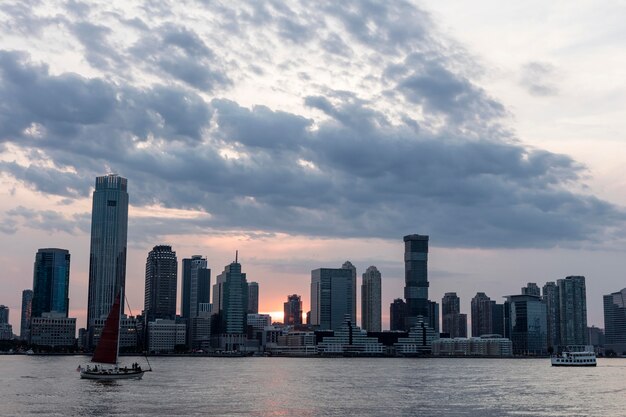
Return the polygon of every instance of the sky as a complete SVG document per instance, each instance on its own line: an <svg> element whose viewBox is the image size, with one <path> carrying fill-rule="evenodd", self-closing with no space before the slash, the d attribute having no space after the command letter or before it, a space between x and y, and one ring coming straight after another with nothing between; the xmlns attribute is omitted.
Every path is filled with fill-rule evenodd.
<svg viewBox="0 0 626 417"><path fill-rule="evenodd" d="M204 254L216 277L238 252L243 271L260 286L260 310L282 320L282 304L290 293L300 294L307 312L311 269L338 266L350 259L360 276L372 264L383 274L383 327L389 327L389 302L403 295L403 235L417 233L430 235L429 275L431 300L440 301L445 292L457 291L466 314L472 297L480 290L499 302L504 295L517 294L528 281L540 284L573 275L587 276L588 324L603 327L602 295L625 288L626 188L626 29L621 18L626 12L625 2L514 2L441 0L380 2L376 1L254 1L66 2L42 1L2 1L0 8L0 303L11 307L10 321L18 334L21 290L32 287L33 262L37 248L60 247L71 251L70 313L83 327L86 315L91 197L96 176L114 172L127 178L130 198L126 292L133 315L143 308L145 259L152 246L170 243L180 259Z"/></svg>

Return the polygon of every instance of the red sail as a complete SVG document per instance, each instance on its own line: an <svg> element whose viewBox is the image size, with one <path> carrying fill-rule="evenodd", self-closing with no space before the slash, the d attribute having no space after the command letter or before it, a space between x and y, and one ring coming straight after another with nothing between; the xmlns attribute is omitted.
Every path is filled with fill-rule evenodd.
<svg viewBox="0 0 626 417"><path fill-rule="evenodd" d="M118 343L120 312L120 295L118 292L105 323L99 340L92 358L92 362L111 364L117 364Z"/></svg>

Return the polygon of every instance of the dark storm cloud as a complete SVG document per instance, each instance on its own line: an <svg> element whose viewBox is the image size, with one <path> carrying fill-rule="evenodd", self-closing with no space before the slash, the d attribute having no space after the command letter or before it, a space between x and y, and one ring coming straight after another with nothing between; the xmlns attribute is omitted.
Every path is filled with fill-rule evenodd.
<svg viewBox="0 0 626 417"><path fill-rule="evenodd" d="M95 68L106 70L114 68L115 64L119 63L121 59L115 48L108 44L108 36L113 32L108 27L87 22L68 23L70 30L84 47L84 55L87 61Z"/></svg>
<svg viewBox="0 0 626 417"><path fill-rule="evenodd" d="M569 157L523 146L502 126L503 106L472 81L463 56L439 42L426 13L406 2L354 2L324 2L293 9L279 2L247 6L234 12L224 5L220 22L265 22L258 26L241 24L236 34L252 56L270 56L275 44L249 45L247 40L255 38L249 27L279 35L283 47L318 47L324 56L346 53L343 43L353 52L345 72L375 61L362 83L375 91L342 91L317 79L316 67L299 68L297 58L290 58L289 64L258 62L264 71L306 70L310 90L302 99L307 115L261 105L245 106L232 99L200 96L194 89L210 92L227 90L241 74L230 76L225 63L229 54L190 28L166 21L169 12L162 6L159 24L145 20L151 31L138 31L139 40L118 55L135 70L162 78L139 88L129 76L86 78L77 74L51 72L46 65L34 62L26 53L0 52L0 139L28 155L28 163L18 158L0 164L0 171L43 193L74 200L87 195L95 176L112 171L128 177L131 203L136 206L160 205L169 208L196 210L200 216L188 219L149 217L130 221L142 236L228 231L299 234L322 237L361 237L396 238L410 232L428 233L439 246L544 247L604 238L612 229L624 227L625 211L592 196L570 191L579 187L585 169ZM9 232L33 218L35 226L49 220L57 230L69 230L55 214L21 209L8 213L0 229ZM105 43L109 36L105 28L82 25L86 39L92 30ZM107 46L97 52L107 63L116 62ZM263 103L263 97L252 97L252 102Z"/></svg>
<svg viewBox="0 0 626 417"><path fill-rule="evenodd" d="M550 96L558 94L558 89L555 83L556 69L552 64L539 62L529 62L523 66L521 72L520 85L526 89L531 95L540 96Z"/></svg>

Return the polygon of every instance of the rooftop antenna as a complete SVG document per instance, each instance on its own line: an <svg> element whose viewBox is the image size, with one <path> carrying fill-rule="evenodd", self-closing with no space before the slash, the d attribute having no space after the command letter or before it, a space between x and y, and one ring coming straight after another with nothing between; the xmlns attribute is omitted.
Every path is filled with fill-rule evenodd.
<svg viewBox="0 0 626 417"><path fill-rule="evenodd" d="M235 263L238 263L238 250L236 250L236 256Z"/></svg>

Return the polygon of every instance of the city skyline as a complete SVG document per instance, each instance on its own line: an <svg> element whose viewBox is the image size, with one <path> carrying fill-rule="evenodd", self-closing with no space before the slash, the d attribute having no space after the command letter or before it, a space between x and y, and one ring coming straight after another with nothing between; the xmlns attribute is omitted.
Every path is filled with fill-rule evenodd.
<svg viewBox="0 0 626 417"><path fill-rule="evenodd" d="M94 177L114 172L130 180L127 268L129 305L141 311L146 253L156 244L170 244L181 258L203 253L212 266L226 265L239 248L248 277L261 285L260 312L281 312L286 293L303 294L304 309L308 311L307 277L310 270L351 260L360 276L368 265L376 265L384 278L382 294L383 327L388 325L388 303L402 295L404 280L397 237L411 232L432 236L428 288L432 301L453 290L460 296L465 313L475 292L484 291L498 303L500 294L513 294L530 278L541 283L581 274L587 278L588 323L603 326L601 297L623 287L626 187L622 180L626 145L622 109L626 105L621 48L625 47L621 5L499 4L484 0L470 4L429 0L420 2L322 4L288 1L280 9L270 4L229 3L221 7L173 4L160 10L114 1L81 8L77 2L39 2L27 14L9 1L0 4L0 98L12 107L0 109L0 238L5 245L0 261L6 272L0 279L0 288L12 310L19 311L21 290L30 287L32 254L41 247L65 247L72 255L69 315L85 322L91 192ZM16 329L20 316L10 316Z"/></svg>

